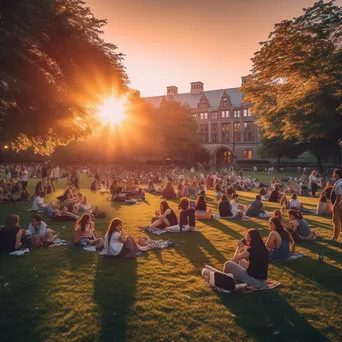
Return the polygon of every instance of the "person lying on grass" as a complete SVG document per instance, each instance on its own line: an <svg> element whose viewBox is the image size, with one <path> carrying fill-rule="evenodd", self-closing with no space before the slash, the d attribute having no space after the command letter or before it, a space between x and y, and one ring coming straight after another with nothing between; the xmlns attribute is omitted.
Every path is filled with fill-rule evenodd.
<svg viewBox="0 0 342 342"><path fill-rule="evenodd" d="M212 211L211 209L207 210L207 204L206 206L205 196L201 195L199 196L198 197L195 206L195 214L197 219L210 219L212 216Z"/></svg>
<svg viewBox="0 0 342 342"><path fill-rule="evenodd" d="M291 233L294 237L294 239L301 240L315 240L318 235L317 232L311 230L308 223L307 222L303 217L301 213L297 210L293 210L291 209L288 213L290 221L290 231Z"/></svg>
<svg viewBox="0 0 342 342"><path fill-rule="evenodd" d="M104 243L102 238L100 237L95 237L94 232L95 232L94 223L91 219L91 218L90 214L86 213L87 214L83 214L81 218L77 221L75 226L74 243L76 245L83 247L90 245L91 246L96 246L97 249L101 249L103 247Z"/></svg>
<svg viewBox="0 0 342 342"><path fill-rule="evenodd" d="M289 258L295 251L295 243L293 238L291 234L287 230L282 227L282 223L279 217L273 216L269 221L269 226L271 231L266 241L266 246L270 254L271 260L276 261L283 261Z"/></svg>
<svg viewBox="0 0 342 342"><path fill-rule="evenodd" d="M311 214L315 214L315 212L311 210L304 208L303 204L301 202L298 198L297 194L295 193L294 193L290 196L292 197L288 200L286 196L287 195L282 196L280 200L280 208L286 207L284 208L289 209L291 209L298 210L303 213Z"/></svg>
<svg viewBox="0 0 342 342"><path fill-rule="evenodd" d="M179 233L191 231L192 232L197 232L196 225L195 209L194 208L190 208L190 203L188 199L186 198L182 198L178 206L181 212L180 211L179 225L176 225L168 227L165 230L172 233L181 232Z"/></svg>
<svg viewBox="0 0 342 342"><path fill-rule="evenodd" d="M106 254L110 256L114 256L122 258L134 258L138 255L147 250L147 248L137 245L132 237L127 235L127 234L123 229L123 225L121 220L117 218L113 218L109 225L105 236L104 247Z"/></svg>
<svg viewBox="0 0 342 342"><path fill-rule="evenodd" d="M233 257L232 261L227 261L224 265L223 272L232 274L237 284L241 284L245 283L249 286L255 287L259 289L263 289L267 288L267 283L266 285L269 261L269 253L263 241L259 232L255 229L249 229L245 238L238 241L236 250Z"/></svg>
<svg viewBox="0 0 342 342"><path fill-rule="evenodd" d="M39 247L44 244L44 245L48 245L52 244L53 236L54 231L48 228L46 223L44 222L39 214L37 214L32 217L32 220L28 227L28 228L25 232L25 237L30 237L33 243L33 247Z"/></svg>
<svg viewBox="0 0 342 342"><path fill-rule="evenodd" d="M24 230L20 229L19 222L19 216L17 215L9 215L6 220L6 221L5 225L0 228L0 253L3 252L12 252L19 249L21 246L21 240Z"/></svg>

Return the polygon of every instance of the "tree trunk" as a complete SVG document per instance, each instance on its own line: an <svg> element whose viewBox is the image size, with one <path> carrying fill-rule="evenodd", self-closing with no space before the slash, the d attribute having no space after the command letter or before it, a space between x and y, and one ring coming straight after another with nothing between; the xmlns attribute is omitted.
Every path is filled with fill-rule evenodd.
<svg viewBox="0 0 342 342"><path fill-rule="evenodd" d="M281 157L278 156L277 159L277 170L279 173L280 169L280 161Z"/></svg>
<svg viewBox="0 0 342 342"><path fill-rule="evenodd" d="M320 154L317 153L316 156L317 161L317 165L319 172L322 172L323 170L322 162Z"/></svg>

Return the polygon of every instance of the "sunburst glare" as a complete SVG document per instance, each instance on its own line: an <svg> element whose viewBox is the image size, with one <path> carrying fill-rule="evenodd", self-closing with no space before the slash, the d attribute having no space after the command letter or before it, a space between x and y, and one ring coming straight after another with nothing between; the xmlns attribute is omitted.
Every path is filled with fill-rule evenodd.
<svg viewBox="0 0 342 342"><path fill-rule="evenodd" d="M121 124L125 119L126 118L125 111L126 110L125 105L127 100L125 97L121 98L109 97L103 101L103 103L99 108L99 120L102 124L107 125L114 126L121 125Z"/></svg>

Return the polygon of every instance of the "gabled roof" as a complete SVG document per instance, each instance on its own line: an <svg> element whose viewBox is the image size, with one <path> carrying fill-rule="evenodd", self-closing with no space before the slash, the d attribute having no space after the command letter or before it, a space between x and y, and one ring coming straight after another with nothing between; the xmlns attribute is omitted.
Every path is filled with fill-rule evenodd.
<svg viewBox="0 0 342 342"><path fill-rule="evenodd" d="M192 108L198 108L198 104L202 96L205 95L207 98L212 109L216 108L220 105L221 99L225 91L228 94L233 107L240 107L242 103L243 93L239 92L239 88L232 88L228 89L224 89L205 91L197 94L185 93L173 95L173 100L182 103L180 104L188 105ZM151 104L156 107L159 107L162 100L164 96L157 96L153 97L146 97L145 99Z"/></svg>

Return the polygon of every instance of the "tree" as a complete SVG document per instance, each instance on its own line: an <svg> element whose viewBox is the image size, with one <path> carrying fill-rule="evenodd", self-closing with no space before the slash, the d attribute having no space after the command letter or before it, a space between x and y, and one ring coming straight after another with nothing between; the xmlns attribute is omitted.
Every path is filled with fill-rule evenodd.
<svg viewBox="0 0 342 342"><path fill-rule="evenodd" d="M318 0L311 8L305 9L302 16L276 24L267 41L261 43L261 49L254 54L252 73L247 82L242 88L245 93L245 101L250 102L252 112L257 114L257 124L263 129L266 138L279 137L286 139L295 139L299 142L317 145L317 141L323 146L328 141L337 142L341 136L342 122L342 9L334 5L334 0L327 3Z"/></svg>
<svg viewBox="0 0 342 342"><path fill-rule="evenodd" d="M59 144L67 144L70 140L82 138L89 134L88 116L101 101L101 97L114 87L118 92L126 90L128 81L122 63L123 55L116 52L117 47L104 41L101 37L103 27L107 21L96 19L89 8L85 7L85 2L81 0L60 0L56 1L40 0L0 0L0 129L3 143L11 142L14 149L18 150L33 146L35 151L48 154Z"/></svg>
<svg viewBox="0 0 342 342"><path fill-rule="evenodd" d="M303 144L296 143L293 139L291 140L285 140L281 137L277 136L268 139L264 137L261 139L261 143L258 148L258 154L262 156L277 158L278 169L280 166L280 159L283 157L287 157L291 159L294 159L304 152L307 147Z"/></svg>

